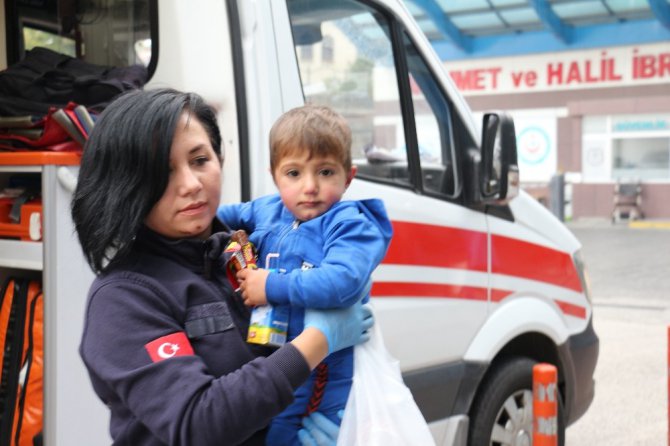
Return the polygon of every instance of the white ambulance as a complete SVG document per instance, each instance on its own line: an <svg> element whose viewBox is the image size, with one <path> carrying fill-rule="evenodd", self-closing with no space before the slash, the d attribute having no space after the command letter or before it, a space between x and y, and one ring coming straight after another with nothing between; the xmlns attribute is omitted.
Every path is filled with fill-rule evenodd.
<svg viewBox="0 0 670 446"><path fill-rule="evenodd" d="M585 413L594 395L593 374L598 354L598 339L592 327L592 311L578 240L540 204L518 189L514 126L504 113L485 114L482 124L476 121L402 0L180 0L36 1L0 0L6 16L4 66L20 59L23 49L33 44L61 45L59 51L72 51L89 62L106 65L145 64L149 74L148 88L168 86L198 92L218 108L225 147L223 201L232 202L251 199L275 191L268 170L267 136L270 126L282 112L306 102L330 105L347 118L353 130L353 153L358 172L347 198L382 197L393 222L394 236L387 257L375 272L372 293L376 316L390 351L399 360L405 378L439 445L530 445L532 433L532 366L545 361L558 367L560 399L558 430L561 445L566 427ZM45 292L50 317L63 317L58 305L68 305L69 327L58 326L58 340L47 340L47 375L60 359L59 376L46 376L45 445L107 444L107 415L89 388L81 365L69 351L77 346L88 278L64 295L62 289ZM58 347L64 356L52 353Z"/></svg>

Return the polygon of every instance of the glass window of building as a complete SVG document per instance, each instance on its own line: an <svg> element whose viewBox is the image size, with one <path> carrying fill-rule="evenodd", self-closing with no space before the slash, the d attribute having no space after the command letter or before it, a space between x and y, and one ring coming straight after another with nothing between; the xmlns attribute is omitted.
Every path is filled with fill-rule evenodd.
<svg viewBox="0 0 670 446"><path fill-rule="evenodd" d="M612 146L612 174L614 179L623 180L670 180L670 138L629 138L627 139L614 139Z"/></svg>

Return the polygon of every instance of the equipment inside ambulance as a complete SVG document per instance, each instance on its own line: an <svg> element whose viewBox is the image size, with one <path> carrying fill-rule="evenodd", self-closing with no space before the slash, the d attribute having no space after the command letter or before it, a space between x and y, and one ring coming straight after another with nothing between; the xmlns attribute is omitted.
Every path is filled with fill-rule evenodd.
<svg viewBox="0 0 670 446"><path fill-rule="evenodd" d="M227 202L243 201L273 192L267 145L268 130L282 112L306 102L329 105L346 117L353 131L353 159L359 170L345 198L382 198L393 222L394 236L386 258L373 274L372 303L388 349L398 359L405 379L438 445L530 444L532 435L532 367L542 361L558 367L559 411L557 431L562 445L566 427L585 413L594 395L593 374L598 354L598 339L592 327L592 309L578 240L543 206L519 189L514 124L503 111L486 113L479 124L402 0L46 0L40 1L0 0L0 93L0 114L44 115L49 106L66 109L69 101L84 105L94 119L105 103L84 103L90 95L48 97L48 78L58 78L74 89L113 74L137 75L126 88L170 87L197 92L218 108L225 152L223 198ZM108 412L94 394L77 353L87 290L92 278L72 232L68 202L78 165L54 155L54 145L20 148L20 152L42 153L31 158L0 155L0 188L20 174L41 175L43 240L0 240L0 277L23 276L42 281L44 293L44 441L46 445L108 444ZM29 87L12 91L2 76L42 46L70 59L105 68L89 77L68 75L61 66L48 67ZM44 94L36 106L30 92Z"/></svg>

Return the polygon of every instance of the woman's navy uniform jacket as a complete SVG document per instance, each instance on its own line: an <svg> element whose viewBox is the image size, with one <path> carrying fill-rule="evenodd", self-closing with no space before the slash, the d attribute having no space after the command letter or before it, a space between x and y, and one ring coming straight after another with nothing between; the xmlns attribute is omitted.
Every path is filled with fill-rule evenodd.
<svg viewBox="0 0 670 446"><path fill-rule="evenodd" d="M300 352L289 343L274 352L245 343L249 314L226 280L222 252L228 241L228 233L216 233L206 242L193 239L169 240L145 228L139 233L132 253L125 261L96 278L90 289L80 353L88 370L95 392L111 410L110 433L116 445L205 445L264 444L265 428L271 420L293 401L293 391L309 377L309 367Z"/></svg>

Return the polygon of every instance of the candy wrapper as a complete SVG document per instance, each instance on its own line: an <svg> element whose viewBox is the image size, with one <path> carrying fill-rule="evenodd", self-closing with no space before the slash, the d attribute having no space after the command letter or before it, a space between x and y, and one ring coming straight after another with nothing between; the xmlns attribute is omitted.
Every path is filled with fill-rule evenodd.
<svg viewBox="0 0 670 446"><path fill-rule="evenodd" d="M256 307L251 310L250 326L248 331L247 342L256 344L265 345L281 346L286 342L289 313L289 308L285 306L273 306L268 304ZM238 229L231 237L231 242L224 251L230 257L226 264L226 275L236 291L239 289L239 283L236 278L236 273L245 268L258 268L256 251L254 246L248 239L246 232Z"/></svg>
<svg viewBox="0 0 670 446"><path fill-rule="evenodd" d="M236 273L245 268L257 269L257 255L254 245L248 240L248 236L244 230L238 230L233 233L231 237L231 241L224 252L230 256L226 264L226 273L229 280L236 291L240 287L236 277Z"/></svg>

